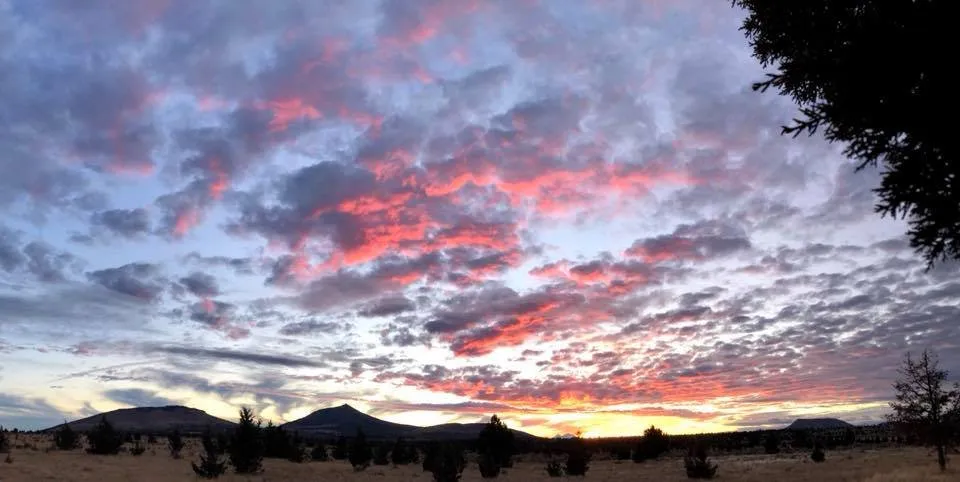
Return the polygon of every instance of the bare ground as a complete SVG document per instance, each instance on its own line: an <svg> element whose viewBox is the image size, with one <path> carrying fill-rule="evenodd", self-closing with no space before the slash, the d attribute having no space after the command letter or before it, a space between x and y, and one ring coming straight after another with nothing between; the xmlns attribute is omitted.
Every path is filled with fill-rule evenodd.
<svg viewBox="0 0 960 482"><path fill-rule="evenodd" d="M719 480L753 482L807 482L873 482L960 481L960 466L941 474L928 450L912 448L858 449L828 452L826 463L813 464L804 453L773 456L762 455L720 456L713 459L720 465ZM70 452L46 451L49 442L37 440L25 443L22 439L12 451L12 463L0 463L0 482L25 481L164 482L197 480L190 467L190 461L196 459L196 441L191 441L181 460L173 460L166 451L165 443L152 444L142 456L137 457L127 454L112 456L98 456L88 455L79 450ZM373 466L363 472L354 472L346 462L338 461L297 464L281 460L264 460L264 473L254 476L241 476L229 473L218 481L319 481L330 482L353 481L431 481L430 474L423 472L419 465L401 467ZM642 464L606 460L593 462L584 480L588 482L652 482L687 481L680 459L672 458ZM550 480L541 461L519 462L498 479L505 482L545 482ZM480 475L474 462L464 471L463 482L481 482Z"/></svg>

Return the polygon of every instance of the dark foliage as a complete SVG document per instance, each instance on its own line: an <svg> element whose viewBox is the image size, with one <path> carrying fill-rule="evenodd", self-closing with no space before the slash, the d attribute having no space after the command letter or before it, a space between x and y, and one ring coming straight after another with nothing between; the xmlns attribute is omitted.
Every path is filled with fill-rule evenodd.
<svg viewBox="0 0 960 482"><path fill-rule="evenodd" d="M423 459L422 464L423 471L427 472L431 471L436 462L439 457L441 448L438 442L430 442L426 447Z"/></svg>
<svg viewBox="0 0 960 482"><path fill-rule="evenodd" d="M655 459L664 453L669 449L669 439L663 431L652 425L645 430L632 455L633 462L639 462L651 459Z"/></svg>
<svg viewBox="0 0 960 482"><path fill-rule="evenodd" d="M501 467L496 457L490 452L483 452L478 455L478 465L481 477L486 479L498 477L501 471Z"/></svg>
<svg viewBox="0 0 960 482"><path fill-rule="evenodd" d="M631 452L630 448L626 446L620 446L613 448L610 452L611 458L618 461L629 460L634 457L636 452Z"/></svg>
<svg viewBox="0 0 960 482"><path fill-rule="evenodd" d="M366 437L363 431L358 428L356 435L350 443L348 454L348 458L355 471L362 471L369 467L373 454L370 446L367 442Z"/></svg>
<svg viewBox="0 0 960 482"><path fill-rule="evenodd" d="M273 425L270 421L262 431L264 449L263 458L290 458L294 448L290 437L281 427Z"/></svg>
<svg viewBox="0 0 960 482"><path fill-rule="evenodd" d="M563 466L559 461L555 460L550 460L546 465L545 469L550 477L561 477L563 474Z"/></svg>
<svg viewBox="0 0 960 482"><path fill-rule="evenodd" d="M102 455L114 455L118 453L124 442L124 437L114 429L105 416L102 416L99 423L90 430L86 435L88 442L87 452L91 454Z"/></svg>
<svg viewBox="0 0 960 482"><path fill-rule="evenodd" d="M445 443L436 450L436 454L431 464L430 471L432 473L434 482L458 482L466 465L466 460L464 456L462 448L455 444L451 443Z"/></svg>
<svg viewBox="0 0 960 482"><path fill-rule="evenodd" d="M220 460L220 451L214 442L212 435L207 431L202 438L202 445L205 453L201 454L199 464L191 462L192 468L196 475L202 478L209 479L214 479L225 473L227 468L227 462Z"/></svg>
<svg viewBox="0 0 960 482"><path fill-rule="evenodd" d="M688 477L696 479L712 479L716 474L718 466L709 460L707 450L705 445L699 444L694 447L691 447L684 459L684 466Z"/></svg>
<svg viewBox="0 0 960 482"><path fill-rule="evenodd" d="M390 465L389 449L385 445L381 444L373 447L373 454L372 461L374 465Z"/></svg>
<svg viewBox="0 0 960 482"><path fill-rule="evenodd" d="M184 446L184 443L181 435L178 429L175 429L167 435L168 446L171 457L178 460L181 456L181 452Z"/></svg>
<svg viewBox="0 0 960 482"><path fill-rule="evenodd" d="M815 462L820 463L825 461L825 453L823 449L822 445L819 441L815 441L813 447L813 449L810 456L811 460Z"/></svg>
<svg viewBox="0 0 960 482"><path fill-rule="evenodd" d="M10 445L9 438L5 429L0 425L0 453L8 453L10 450Z"/></svg>
<svg viewBox="0 0 960 482"><path fill-rule="evenodd" d="M147 444L153 444L157 443L157 440L154 434L148 434L147 439Z"/></svg>
<svg viewBox="0 0 960 482"><path fill-rule="evenodd" d="M956 429L960 424L960 385L956 384L950 389L945 386L948 372L939 368L939 361L935 354L925 350L918 359L913 359L908 352L899 371L901 378L894 383L896 401L889 403L894 412L888 419L906 430L915 433L920 439L936 448L940 470L946 470L946 450L953 441Z"/></svg>
<svg viewBox="0 0 960 482"><path fill-rule="evenodd" d="M139 440L135 440L134 445L130 450L130 453L135 456L139 456L143 454L146 450Z"/></svg>
<svg viewBox="0 0 960 482"><path fill-rule="evenodd" d="M413 464L420 462L420 452L416 447L412 445L408 445L407 449L407 453L406 457L409 462Z"/></svg>
<svg viewBox="0 0 960 482"><path fill-rule="evenodd" d="M403 438L398 438L392 448L390 454L391 462L396 466L409 464L413 462L411 455L411 448L413 453L416 453L415 448L406 444Z"/></svg>
<svg viewBox="0 0 960 482"><path fill-rule="evenodd" d="M322 441L318 441L311 451L311 460L313 461L324 462L329 460L329 456L326 445Z"/></svg>
<svg viewBox="0 0 960 482"><path fill-rule="evenodd" d="M65 422L54 434L54 444L58 450L72 450L80 447L80 439L78 434Z"/></svg>
<svg viewBox="0 0 960 482"><path fill-rule="evenodd" d="M508 428L506 424L499 419L497 415L493 415L490 420L480 432L477 443L477 449L478 453L489 453L500 467L508 468L513 466L512 457L515 451L514 438L513 432Z"/></svg>
<svg viewBox="0 0 960 482"><path fill-rule="evenodd" d="M778 454L780 451L780 439L778 434L772 432L768 434L764 441L764 450L766 454Z"/></svg>
<svg viewBox="0 0 960 482"><path fill-rule="evenodd" d="M262 461L264 450L261 422L259 420L255 421L252 410L243 406L240 411L240 418L229 444L229 457L236 473L245 474L259 473L262 469Z"/></svg>
<svg viewBox="0 0 960 482"><path fill-rule="evenodd" d="M591 454L583 439L578 436L574 439L567 453L567 457L566 464L563 471L569 476L585 476L589 468L589 464L591 459Z"/></svg>
<svg viewBox="0 0 960 482"><path fill-rule="evenodd" d="M960 158L951 123L940 120L944 99L955 99L959 79L951 63L940 56L943 46L950 44L954 3L948 0L885 2L863 0L786 2L781 0L733 0L734 4L748 11L742 28L762 66L777 69L752 87L760 92L772 87L797 102L800 116L782 130L784 134L812 133L821 128L827 141L844 143L846 154L859 162L859 167L883 165L883 176L876 210L884 215L910 218L910 243L931 264L946 257L960 260Z"/></svg>
<svg viewBox="0 0 960 482"><path fill-rule="evenodd" d="M348 459L349 447L346 437L340 436L337 441L332 452L332 458L336 460L344 460Z"/></svg>

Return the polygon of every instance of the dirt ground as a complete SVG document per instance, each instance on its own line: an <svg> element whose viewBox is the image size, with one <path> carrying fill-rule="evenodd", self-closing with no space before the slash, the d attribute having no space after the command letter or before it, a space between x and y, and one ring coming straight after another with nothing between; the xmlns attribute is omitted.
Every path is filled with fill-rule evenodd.
<svg viewBox="0 0 960 482"><path fill-rule="evenodd" d="M815 464L808 460L807 454L727 456L714 457L714 461L719 464L719 480L753 482L808 482L871 482L960 481L960 465L949 468L946 473L939 473L933 454L923 448L889 448L875 450L854 448L849 450L828 452L826 463ZM198 480L191 470L190 461L196 459L197 441L190 441L182 460L170 459L164 442L148 446L146 453L138 457L126 453L114 456L98 456L88 455L79 450L69 452L45 451L50 443L44 440L22 440L15 443L11 456L12 463L0 463L0 482L26 481L157 482L189 481ZM419 465L401 467L373 466L363 472L355 473L347 462L337 461L296 464L286 460L264 460L264 472L255 476L241 476L229 473L218 481L318 481L329 482L352 481L432 481L430 474L422 471ZM658 482L687 480L680 459L672 458L642 464L606 460L593 462L584 480L599 482ZM520 461L499 480L521 482L545 482L549 480L542 462ZM479 472L474 462L464 472L462 482L481 482Z"/></svg>

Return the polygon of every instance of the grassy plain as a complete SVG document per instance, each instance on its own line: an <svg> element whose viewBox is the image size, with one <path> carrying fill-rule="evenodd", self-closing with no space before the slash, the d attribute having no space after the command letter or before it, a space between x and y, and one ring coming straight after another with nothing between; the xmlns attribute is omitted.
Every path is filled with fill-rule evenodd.
<svg viewBox="0 0 960 482"><path fill-rule="evenodd" d="M813 464L804 453L769 455L721 455L712 458L719 466L718 480L752 482L920 482L960 481L960 465L940 474L933 457L927 449L913 447L872 449L856 448L828 452L826 463ZM92 456L79 450L68 452L46 451L50 441L21 435L14 445L11 463L0 463L0 482L73 481L102 482L176 482L197 480L189 465L199 451L197 441L190 440L181 460L172 460L167 452L165 441L148 446L146 453L136 458L128 453L112 456ZM372 482L431 481L431 476L416 465L400 467L374 466L362 472L354 472L346 462L338 461L297 464L282 460L264 460L264 473L254 476L240 476L231 473L217 480L228 482L243 481L265 482L274 481ZM597 460L592 463L584 482L655 482L686 481L681 460L675 457L639 464L628 461ZM548 478L541 460L537 458L520 461L497 480L505 482L543 482L561 480ZM481 482L479 472L474 462L464 472L462 482Z"/></svg>

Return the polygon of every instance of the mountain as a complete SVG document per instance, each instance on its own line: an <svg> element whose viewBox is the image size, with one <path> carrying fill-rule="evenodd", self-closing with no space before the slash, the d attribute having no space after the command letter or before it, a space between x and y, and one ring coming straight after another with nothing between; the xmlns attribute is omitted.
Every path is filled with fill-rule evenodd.
<svg viewBox="0 0 960 482"><path fill-rule="evenodd" d="M845 421L833 418L815 418L811 419L797 419L786 428L788 430L812 430L833 429L854 427L853 425Z"/></svg>
<svg viewBox="0 0 960 482"><path fill-rule="evenodd" d="M451 423L425 427L393 423L363 413L346 404L340 406L320 409L300 419L281 425L286 430L306 436L315 436L332 437L342 435L350 437L355 434L358 428L362 429L367 437L373 439L393 439L400 437L412 440L462 440L476 438L485 425L484 423ZM533 439L537 437L525 432L512 430L518 439Z"/></svg>
<svg viewBox="0 0 960 482"><path fill-rule="evenodd" d="M182 406L164 406L162 407L145 407L120 409L73 421L68 423L73 430L83 432L91 429L105 416L110 424L118 431L138 433L162 433L171 431L176 428L184 433L201 433L209 427L214 431L226 430L232 428L235 423L212 416L201 410ZM56 430L60 425L44 430L49 431Z"/></svg>

